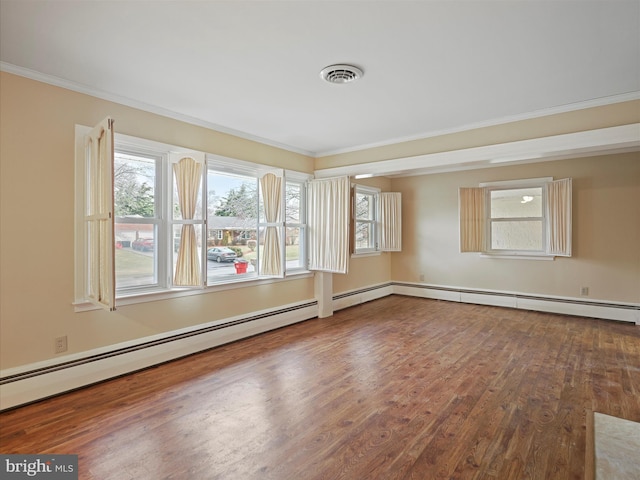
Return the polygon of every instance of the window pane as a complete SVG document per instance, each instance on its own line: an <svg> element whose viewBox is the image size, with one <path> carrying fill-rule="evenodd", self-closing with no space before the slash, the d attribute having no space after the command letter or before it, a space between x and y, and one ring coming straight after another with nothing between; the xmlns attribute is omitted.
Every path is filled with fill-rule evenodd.
<svg viewBox="0 0 640 480"><path fill-rule="evenodd" d="M116 219L115 224L115 234L116 246L115 259L116 289L122 289L158 285L157 242L158 238L155 191L157 158L145 157L119 151L114 154L114 203Z"/></svg>
<svg viewBox="0 0 640 480"><path fill-rule="evenodd" d="M301 191L301 185L297 184L287 183L286 188L286 222L291 223L300 223L300 219Z"/></svg>
<svg viewBox="0 0 640 480"><path fill-rule="evenodd" d="M374 216L374 195L370 194L365 194L356 192L355 197L355 215L357 219L369 220L373 220Z"/></svg>
<svg viewBox="0 0 640 480"><path fill-rule="evenodd" d="M155 199L154 195L156 160L152 158L146 158L128 154L116 152L114 158L114 204L116 217L138 217L151 218L155 217Z"/></svg>
<svg viewBox="0 0 640 480"><path fill-rule="evenodd" d="M301 229L297 227L287 227L286 230L286 268L298 268L303 266L302 263L301 253L300 247Z"/></svg>
<svg viewBox="0 0 640 480"><path fill-rule="evenodd" d="M537 187L533 188L526 188L502 190L491 190L491 218L525 218L530 217L537 218L542 217L542 187Z"/></svg>
<svg viewBox="0 0 640 480"><path fill-rule="evenodd" d="M542 221L538 220L534 221L494 221L491 225L491 248L495 250L516 250L539 251L543 250L542 239Z"/></svg>
<svg viewBox="0 0 640 480"><path fill-rule="evenodd" d="M117 240L115 255L116 289L153 285L157 283L157 277L155 256L156 246L156 231L154 225L146 224L141 225L116 223L116 231L121 232L117 237L130 239L132 235L134 240Z"/></svg>
<svg viewBox="0 0 640 480"><path fill-rule="evenodd" d="M374 242L373 223L367 222L356 222L355 235L355 244L356 250L373 248L375 247Z"/></svg>
<svg viewBox="0 0 640 480"><path fill-rule="evenodd" d="M207 183L207 205L208 219L207 242L208 254L207 283L214 283L237 278L238 273L233 262L233 258L228 250L235 253L236 258L249 261L246 272L241 275L256 275L254 264L257 258L258 242L258 178L227 174L209 169Z"/></svg>

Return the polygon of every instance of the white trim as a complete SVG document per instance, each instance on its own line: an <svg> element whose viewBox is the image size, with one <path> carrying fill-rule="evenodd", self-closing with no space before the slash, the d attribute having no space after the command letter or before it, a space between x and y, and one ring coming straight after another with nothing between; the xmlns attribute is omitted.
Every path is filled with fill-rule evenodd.
<svg viewBox="0 0 640 480"><path fill-rule="evenodd" d="M316 152L315 157L317 158L348 153L403 143L422 140L440 136L458 133L476 129L496 126L570 112L591 108L611 105L640 99L640 90L627 93L597 98L585 101L538 110L521 114L502 117L446 129L437 130L410 136L400 137L372 143L338 149Z"/></svg>
<svg viewBox="0 0 640 480"><path fill-rule="evenodd" d="M625 125L531 139L407 157L390 159L323 169L314 171L315 178L323 178L344 175L353 176L357 174L367 173L373 176L408 176L457 171L500 166L559 160L617 153L640 151L640 123Z"/></svg>
<svg viewBox="0 0 640 480"><path fill-rule="evenodd" d="M538 187L542 185L553 181L553 177L541 177L539 178L534 178L510 180L485 182L479 183L479 187L491 187L490 190L509 189L517 189L531 187ZM491 188L493 187L500 187L498 188Z"/></svg>
<svg viewBox="0 0 640 480"><path fill-rule="evenodd" d="M313 276L312 272L300 269L293 272L289 271L286 277L280 278L265 277L252 280L241 279L235 280L230 280L225 283L212 285L199 289L183 289L176 287L171 290L161 289L163 290L133 293L129 295L118 297L117 302L119 308L124 306L190 296L206 294L240 288L246 288L266 284L296 280ZM73 303L75 313L94 310L98 308L89 302L79 301Z"/></svg>
<svg viewBox="0 0 640 480"><path fill-rule="evenodd" d="M338 294L333 296L332 303L334 311L346 308L363 303L384 297L393 294L393 288L390 283L383 283L370 286L370 287L352 290Z"/></svg>
<svg viewBox="0 0 640 480"><path fill-rule="evenodd" d="M193 125L210 129L225 134L307 156L314 157L314 152L278 142L262 137L237 130L180 113L123 96L110 93L85 85L11 64L6 62L0 62L0 70L9 73L90 96L169 118Z"/></svg>
<svg viewBox="0 0 640 480"><path fill-rule="evenodd" d="M360 258L365 257L378 256L384 253L380 250L372 249L368 249L368 250L360 252L355 252L351 254L351 258Z"/></svg>
<svg viewBox="0 0 640 480"><path fill-rule="evenodd" d="M0 388L0 410L11 408L128 373L237 340L319 316L319 300L317 299L214 321L196 326L66 356L0 371L0 380L7 380ZM640 326L640 303L614 302L600 300L588 301L572 297L546 296L511 292L403 282L390 282L345 292L333 296L330 302L333 309L338 310L394 294L457 302L488 305L630 322ZM19 377L12 381L6 379L14 376ZM194 295L203 292L187 292ZM327 275L330 284L331 275Z"/></svg>
<svg viewBox="0 0 640 480"><path fill-rule="evenodd" d="M584 298L529 294L521 292L502 291L435 285L405 282L392 282L394 294L412 296L457 302L478 304L548 312L553 313L628 322L640 325L640 303L614 302L602 300L585 300Z"/></svg>
<svg viewBox="0 0 640 480"><path fill-rule="evenodd" d="M191 327L79 353L56 358L51 360L0 371L0 379L6 380L0 390L0 410L11 408L152 366L244 338L316 317L318 310L317 301L311 300L215 321ZM18 376L13 381L6 377Z"/></svg>
<svg viewBox="0 0 640 480"><path fill-rule="evenodd" d="M626 102L640 99L640 90L617 95L602 97L575 103L548 108L522 114L502 117L446 129L438 130L405 137L399 137L369 144L365 144L339 149L314 152L278 142L183 114L136 100L113 94L85 85L22 67L6 62L0 61L0 71L2 71L98 98L152 113L247 140L256 142L314 158L318 158L364 150L418 140L422 140L444 135L458 133L475 129L496 126L526 120Z"/></svg>
<svg viewBox="0 0 640 480"><path fill-rule="evenodd" d="M507 259L532 260L536 260L551 261L555 260L555 255L551 255L542 253L539 254L519 253L515 251L511 253L499 253L483 252L478 255L482 258Z"/></svg>

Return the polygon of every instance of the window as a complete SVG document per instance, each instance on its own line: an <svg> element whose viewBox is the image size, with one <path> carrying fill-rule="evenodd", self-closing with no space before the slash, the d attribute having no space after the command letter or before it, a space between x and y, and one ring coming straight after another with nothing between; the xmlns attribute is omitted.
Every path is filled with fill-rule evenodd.
<svg viewBox="0 0 640 480"><path fill-rule="evenodd" d="M162 157L157 154L133 153L125 148L119 148L114 155L114 200L115 222L115 257L116 289L121 291L125 289L147 288L159 285L159 279L164 278L159 269L158 258L156 254L162 215L156 192L161 190L157 187L162 184Z"/></svg>
<svg viewBox="0 0 640 480"><path fill-rule="evenodd" d="M525 188L501 188L497 187L489 188L488 194L489 208L489 252L519 252L517 251L544 253L544 239L545 235L544 224L543 185Z"/></svg>
<svg viewBox="0 0 640 480"><path fill-rule="evenodd" d="M353 235L352 248L354 254L365 254L384 251L401 251L401 194L394 192L381 192L377 189L356 184L353 188Z"/></svg>
<svg viewBox="0 0 640 480"><path fill-rule="evenodd" d="M285 191L285 252L286 268L289 270L306 268L306 242L303 240L307 237L306 232L306 204L305 185L301 178L297 180L291 179L287 179Z"/></svg>
<svg viewBox="0 0 640 480"><path fill-rule="evenodd" d="M76 260L76 266L81 265L80 271L76 275L76 295L97 306L112 311L115 307L115 281L113 263L114 251L113 232L114 228L113 215L113 122L111 118L107 118L92 129L85 129L86 135L82 135L76 143L76 156L79 168L76 187L81 194L77 196L76 209L76 251L80 245L83 255L80 261Z"/></svg>
<svg viewBox="0 0 640 480"><path fill-rule="evenodd" d="M87 150L84 143L90 128L76 127L77 202L76 257L76 304L82 304L92 298L104 296L98 292L98 285L109 285L107 263L113 265L116 299L144 294L198 288L272 277L284 277L289 273L306 272L306 185L309 175L183 149L171 145L115 134L113 144L113 186L102 181L112 175L95 175L98 156L88 157L87 151L99 151L98 147ZM113 215L106 210L89 217L91 194L105 188L113 193ZM113 233L108 235L106 227L113 216ZM96 293L89 293L90 282L96 285ZM113 257L109 262L108 245L112 245ZM105 270L104 280L94 272ZM89 261L94 252L97 260Z"/></svg>
<svg viewBox="0 0 640 480"><path fill-rule="evenodd" d="M378 248L377 211L377 198L379 190L355 184L353 196L353 218L354 222L353 249L354 253L360 254L376 252Z"/></svg>
<svg viewBox="0 0 640 480"><path fill-rule="evenodd" d="M461 188L459 192L460 208L460 252L479 252L491 255L544 257L558 255L571 256L571 179L566 179L554 181L550 178L485 183L479 188Z"/></svg>
<svg viewBox="0 0 640 480"><path fill-rule="evenodd" d="M239 172L227 172L222 164L216 165L216 161L209 161L207 172L207 226L209 233L207 237L207 285L213 285L227 281L235 281L237 276L233 261L249 261L244 278L256 278L258 274L257 266L259 238L258 221L258 177ZM232 255L221 256L216 248Z"/></svg>

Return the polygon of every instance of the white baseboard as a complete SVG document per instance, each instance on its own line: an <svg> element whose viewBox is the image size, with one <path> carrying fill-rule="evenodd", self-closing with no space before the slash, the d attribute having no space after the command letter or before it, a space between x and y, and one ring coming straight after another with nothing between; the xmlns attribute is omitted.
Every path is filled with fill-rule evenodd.
<svg viewBox="0 0 640 480"><path fill-rule="evenodd" d="M185 356L227 343L312 318L317 316L317 302L311 301L305 303L289 305L240 317L236 317L201 325L195 328L181 330L111 346L107 349L99 349L59 358L49 362L42 362L0 372L0 411L35 401Z"/></svg>
<svg viewBox="0 0 640 480"><path fill-rule="evenodd" d="M512 292L505 292L467 289L445 286L392 282L393 293L397 294L465 303L469 303L513 308L612 320L628 322L640 325L640 304L602 301L590 301L580 298L541 296Z"/></svg>
<svg viewBox="0 0 640 480"><path fill-rule="evenodd" d="M394 293L392 285L388 282L383 284L375 285L363 289L359 289L341 293L333 296L333 302L332 306L334 311L353 306L390 295Z"/></svg>
<svg viewBox="0 0 640 480"><path fill-rule="evenodd" d="M54 360L0 371L0 411L15 407L165 362L254 335L316 317L318 313L318 301L309 301L213 322L189 329L185 329L104 348L58 358ZM394 294L466 303L489 305L630 322L640 325L640 304L631 304L600 301L587 301L575 298L545 297L518 293L474 290L444 286L392 282L333 295L333 309L338 310Z"/></svg>

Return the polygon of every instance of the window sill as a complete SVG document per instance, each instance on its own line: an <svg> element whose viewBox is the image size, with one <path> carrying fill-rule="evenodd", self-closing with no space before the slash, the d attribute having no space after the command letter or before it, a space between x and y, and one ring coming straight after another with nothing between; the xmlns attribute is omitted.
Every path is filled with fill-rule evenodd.
<svg viewBox="0 0 640 480"><path fill-rule="evenodd" d="M184 289L176 288L169 290L161 290L157 289L123 295L116 298L116 308L130 305L191 296L212 293L240 288L251 287L265 284L282 282L301 279L313 276L313 272L306 270L301 270L297 272L291 272L287 277L281 278L255 278L250 280L240 279L219 284L206 286L202 288ZM82 312L102 309L90 302L84 301L77 301L73 303L75 312Z"/></svg>
<svg viewBox="0 0 640 480"><path fill-rule="evenodd" d="M508 253L480 253L480 256L484 258L505 259L533 260L551 261L555 261L555 255L539 254L530 254Z"/></svg>
<svg viewBox="0 0 640 480"><path fill-rule="evenodd" d="M351 257L354 258L366 257L373 256L377 256L381 255L382 251L365 251L367 252L353 253L352 252Z"/></svg>

